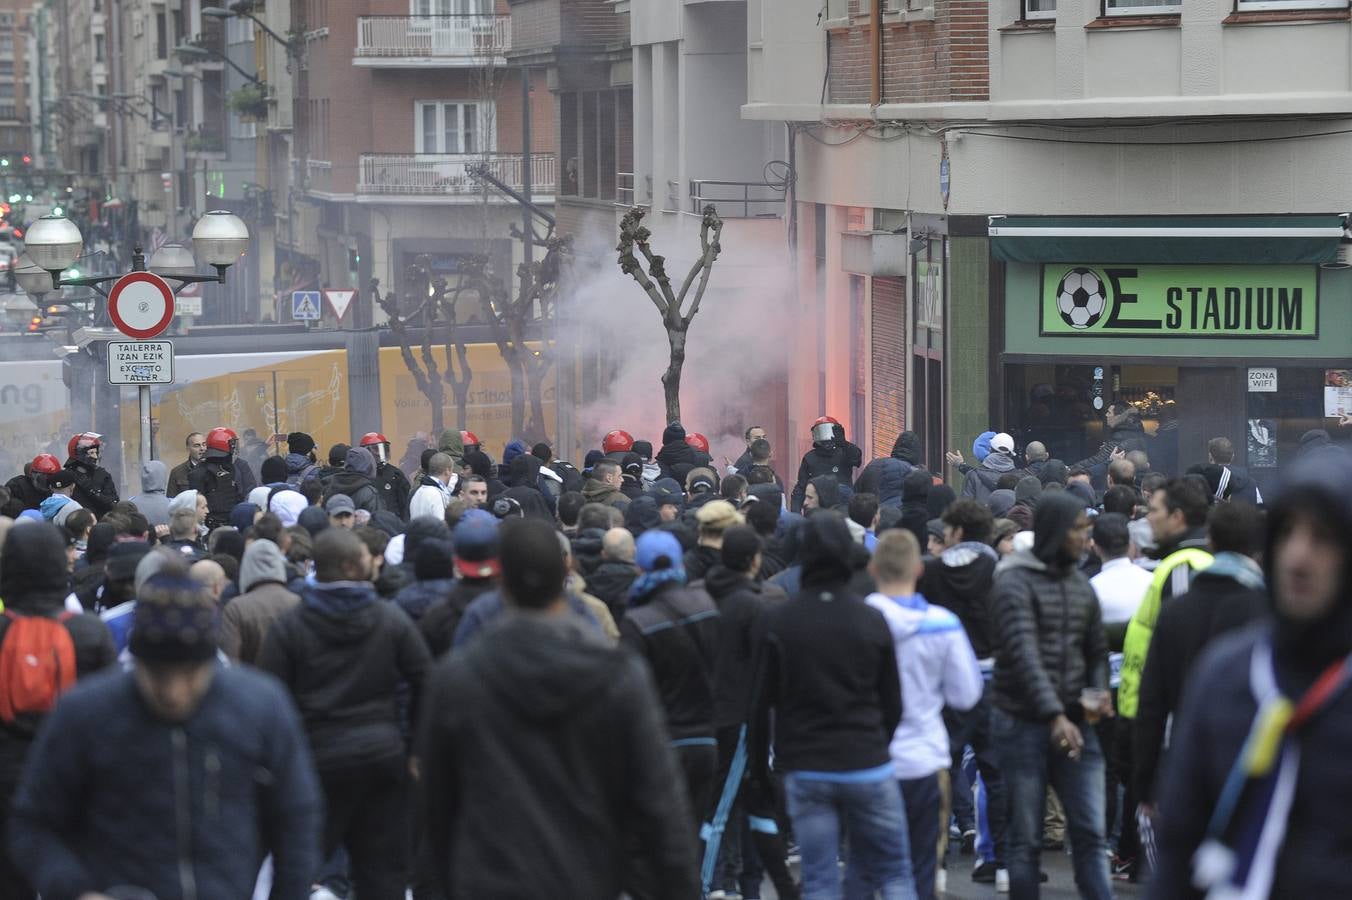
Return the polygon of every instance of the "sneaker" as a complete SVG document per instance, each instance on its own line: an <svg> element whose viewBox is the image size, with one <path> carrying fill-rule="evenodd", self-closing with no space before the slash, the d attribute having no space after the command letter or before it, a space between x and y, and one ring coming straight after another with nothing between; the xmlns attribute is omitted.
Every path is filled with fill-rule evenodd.
<svg viewBox="0 0 1352 900"><path fill-rule="evenodd" d="M973 869L971 877L974 882L981 883L996 883L998 876L998 872L1003 872L1007 870L998 869L995 863L991 861L979 860Z"/></svg>
<svg viewBox="0 0 1352 900"><path fill-rule="evenodd" d="M1009 894L1010 888L1009 873L1007 869L997 869L993 878L996 892L1000 894Z"/></svg>
<svg viewBox="0 0 1352 900"><path fill-rule="evenodd" d="M801 864L801 855L799 846L795 843L789 843L786 849L786 864L790 866Z"/></svg>
<svg viewBox="0 0 1352 900"><path fill-rule="evenodd" d="M309 896L309 900L341 900L338 896L327 887L323 885L317 885L311 888Z"/></svg>
<svg viewBox="0 0 1352 900"><path fill-rule="evenodd" d="M1110 872L1113 880L1133 882L1137 880L1138 872L1138 868L1135 859L1124 859L1114 856L1111 865Z"/></svg>
<svg viewBox="0 0 1352 900"><path fill-rule="evenodd" d="M937 894L945 894L947 882L947 870L941 868L936 871L936 882L935 889Z"/></svg>
<svg viewBox="0 0 1352 900"><path fill-rule="evenodd" d="M972 855L975 850L975 846L977 835L976 831L970 829L962 832L960 843L960 852L964 855Z"/></svg>

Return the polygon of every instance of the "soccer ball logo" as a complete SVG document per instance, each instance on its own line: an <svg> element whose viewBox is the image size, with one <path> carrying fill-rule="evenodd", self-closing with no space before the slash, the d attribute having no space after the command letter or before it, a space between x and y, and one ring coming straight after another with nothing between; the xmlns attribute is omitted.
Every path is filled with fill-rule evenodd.
<svg viewBox="0 0 1352 900"><path fill-rule="evenodd" d="M1069 325L1078 330L1087 329L1098 322L1106 309L1106 289L1098 274L1087 268L1075 268L1064 275L1057 289L1057 306L1062 319Z"/></svg>

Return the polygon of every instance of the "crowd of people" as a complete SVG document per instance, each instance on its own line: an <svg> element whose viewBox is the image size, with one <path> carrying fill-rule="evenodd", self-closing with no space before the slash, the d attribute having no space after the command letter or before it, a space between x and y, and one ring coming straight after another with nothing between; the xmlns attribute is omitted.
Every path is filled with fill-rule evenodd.
<svg viewBox="0 0 1352 900"><path fill-rule="evenodd" d="M122 500L92 432L71 438L66 461L41 453L0 491L0 900L135 898L590 898L755 899L768 879L779 898L931 898L946 891L951 867L1016 899L1038 897L1043 853L1069 850L1080 896L1110 898L1114 879L1148 882L1151 897L1350 897L1338 744L1351 719L1352 457L1318 441L1261 493L1222 435L1183 473L1155 471L1125 408L1112 406L1100 452L1069 464L997 431L946 457L960 485L925 467L920 438L902 432L887 456L867 462L836 420L819 418L792 487L780 478L764 427L750 426L741 458L714 462L707 438L672 422L655 445L615 429L576 467L544 443L509 442L496 462L471 432L448 430L402 470L379 432L319 454L309 434L288 434L286 453L249 460L229 427L187 435L182 464L144 463L139 494Z"/></svg>

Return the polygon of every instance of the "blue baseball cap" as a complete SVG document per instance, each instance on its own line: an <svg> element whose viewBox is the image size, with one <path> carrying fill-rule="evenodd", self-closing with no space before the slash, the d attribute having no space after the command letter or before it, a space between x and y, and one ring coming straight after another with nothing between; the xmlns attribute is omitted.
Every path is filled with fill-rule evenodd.
<svg viewBox="0 0 1352 900"><path fill-rule="evenodd" d="M457 524L452 534L456 570L464 577L474 579L494 577L500 575L498 521L492 514L479 509L467 511Z"/></svg>
<svg viewBox="0 0 1352 900"><path fill-rule="evenodd" d="M638 538L636 545L636 562L643 571L648 572L660 569L683 569L683 555L680 543L674 535L667 531L654 529L646 531ZM665 557L666 564L661 563Z"/></svg>

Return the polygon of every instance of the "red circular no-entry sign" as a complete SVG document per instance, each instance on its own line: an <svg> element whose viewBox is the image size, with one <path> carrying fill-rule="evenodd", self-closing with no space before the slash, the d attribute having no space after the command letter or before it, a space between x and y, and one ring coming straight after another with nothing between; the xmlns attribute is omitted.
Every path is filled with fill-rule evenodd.
<svg viewBox="0 0 1352 900"><path fill-rule="evenodd" d="M169 326L175 314L174 293L165 280L155 273L147 272L132 272L120 277L114 284L108 296L109 315L114 325L121 333L136 339L148 339L162 334Z"/></svg>

